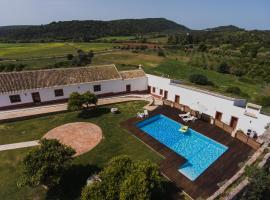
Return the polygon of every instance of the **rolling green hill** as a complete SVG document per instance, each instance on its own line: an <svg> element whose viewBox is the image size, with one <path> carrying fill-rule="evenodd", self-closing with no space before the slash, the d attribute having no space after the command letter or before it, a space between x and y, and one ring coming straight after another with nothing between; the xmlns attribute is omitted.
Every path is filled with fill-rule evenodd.
<svg viewBox="0 0 270 200"><path fill-rule="evenodd" d="M92 20L82 21L75 21L53 22L49 24L45 25L35 26L18 26L0 27L0 41L5 42L20 41L24 42L51 41L84 41L84 42L103 37L107 36L111 36L145 34L157 32L158 33L165 32L188 31L189 29L184 26L168 20L163 18L149 18L145 19L127 19L108 21L96 21Z"/></svg>

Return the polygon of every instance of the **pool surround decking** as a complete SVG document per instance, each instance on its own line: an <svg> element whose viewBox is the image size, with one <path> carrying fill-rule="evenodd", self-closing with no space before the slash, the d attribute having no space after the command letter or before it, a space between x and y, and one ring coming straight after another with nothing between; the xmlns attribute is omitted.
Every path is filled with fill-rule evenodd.
<svg viewBox="0 0 270 200"><path fill-rule="evenodd" d="M147 145L165 158L160 164L160 170L162 174L168 178L180 189L185 191L190 196L195 199L200 198L207 198L216 191L219 187L218 185L233 176L240 168L242 162L246 161L249 156L254 153L253 149L239 140L230 136L227 132L215 126L201 120L198 120L194 123L186 123L177 115L182 112L178 109L167 106L161 106L149 113L150 117L158 114L162 114L184 125L186 125L193 129L210 138L228 147L228 150L203 172L195 181L191 181L178 171L179 167L186 162L186 159L176 153L146 133L139 129L136 125L137 122L144 120L145 119L132 118L122 123L122 126L129 130L129 132L138 138Z"/></svg>

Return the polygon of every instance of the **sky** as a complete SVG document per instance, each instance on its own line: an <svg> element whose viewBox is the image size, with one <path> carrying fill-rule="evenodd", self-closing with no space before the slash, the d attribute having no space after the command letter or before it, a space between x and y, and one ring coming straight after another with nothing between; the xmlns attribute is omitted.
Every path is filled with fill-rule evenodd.
<svg viewBox="0 0 270 200"><path fill-rule="evenodd" d="M80 20L108 20L128 18L150 18L161 17L169 19L193 29L202 29L225 25L235 25L247 29L257 29L270 30L270 0L0 0L0 26L11 25L31 25L46 24L55 21Z"/></svg>

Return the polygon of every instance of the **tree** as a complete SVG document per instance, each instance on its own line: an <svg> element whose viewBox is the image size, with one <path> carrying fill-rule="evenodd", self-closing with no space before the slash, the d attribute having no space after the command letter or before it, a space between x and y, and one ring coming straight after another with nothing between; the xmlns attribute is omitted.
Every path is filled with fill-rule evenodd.
<svg viewBox="0 0 270 200"><path fill-rule="evenodd" d="M57 140L53 140L41 139L39 147L29 152L23 160L23 173L19 183L20 186L28 186L35 187L40 185L44 185L49 188L51 188L58 185L60 181L64 171L69 167L73 156L75 154L75 150L67 146L62 144Z"/></svg>
<svg viewBox="0 0 270 200"><path fill-rule="evenodd" d="M243 195L241 199L250 200L261 200L268 199L270 194L270 177L268 169L260 169L253 166L248 166L245 170L246 175L249 177L250 183Z"/></svg>
<svg viewBox="0 0 270 200"><path fill-rule="evenodd" d="M96 105L98 100L95 94L92 93L88 91L89 92L84 93L81 98L82 100L82 104L85 105L87 109L92 105L94 105L92 104Z"/></svg>
<svg viewBox="0 0 270 200"><path fill-rule="evenodd" d="M158 195L163 192L162 184L162 180L160 176L159 170L157 165L149 161L145 161L143 162L136 162L133 164L133 168L132 173L128 176L127 177L123 183L122 183L120 191L120 200L124 200L128 199L130 200L145 199L143 200L152 199L156 199L160 196Z"/></svg>
<svg viewBox="0 0 270 200"><path fill-rule="evenodd" d="M83 94L79 94L78 92L73 92L70 96L68 102L68 110L73 111L79 110L83 108L89 109L91 105L96 105L98 100L97 96L89 91Z"/></svg>
<svg viewBox="0 0 270 200"><path fill-rule="evenodd" d="M83 102L82 96L77 92L73 92L70 96L68 102L68 110L73 111L80 110L82 108Z"/></svg>
<svg viewBox="0 0 270 200"><path fill-rule="evenodd" d="M202 52L206 52L207 50L207 45L206 47L205 43L200 43L199 48L198 46L198 50Z"/></svg>
<svg viewBox="0 0 270 200"><path fill-rule="evenodd" d="M112 159L104 169L99 174L101 182L97 182L92 185L87 186L83 189L81 199L84 200L122 200L130 199L131 200L143 199L147 200L156 199L163 192L162 183L162 179L159 172L157 165L148 161L143 162L135 161L137 162L132 161L129 157L125 156L120 156Z"/></svg>
<svg viewBox="0 0 270 200"><path fill-rule="evenodd" d="M67 57L68 60L72 60L74 58L73 54L68 54Z"/></svg>

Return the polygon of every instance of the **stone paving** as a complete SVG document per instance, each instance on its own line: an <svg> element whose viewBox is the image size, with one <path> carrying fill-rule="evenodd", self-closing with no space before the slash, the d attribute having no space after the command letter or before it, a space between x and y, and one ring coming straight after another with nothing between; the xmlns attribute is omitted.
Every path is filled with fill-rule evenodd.
<svg viewBox="0 0 270 200"><path fill-rule="evenodd" d="M16 149L30 147L36 146L39 145L38 140L34 141L32 141L17 143L10 144L0 145L0 151L2 151Z"/></svg>

